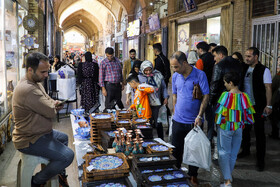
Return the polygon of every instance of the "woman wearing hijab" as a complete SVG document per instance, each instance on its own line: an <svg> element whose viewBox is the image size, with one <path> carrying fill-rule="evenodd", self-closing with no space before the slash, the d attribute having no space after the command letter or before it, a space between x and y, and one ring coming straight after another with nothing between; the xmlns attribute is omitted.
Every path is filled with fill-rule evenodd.
<svg viewBox="0 0 280 187"><path fill-rule="evenodd" d="M55 71L59 71L57 70L60 69L63 65L64 67L65 63L60 61L60 56L58 55L56 55L54 59L54 61L52 67Z"/></svg>
<svg viewBox="0 0 280 187"><path fill-rule="evenodd" d="M92 59L92 55L91 52L86 52L85 55L85 62L83 62L79 63L78 68L78 83L80 84L81 104L81 105L85 110L87 112L97 103L99 102L99 89L98 80L99 70L98 65L96 61Z"/></svg>
<svg viewBox="0 0 280 187"><path fill-rule="evenodd" d="M152 119L151 117L152 125L157 128L157 133L159 138L163 139L164 138L163 131L163 127L161 123L157 123L158 115L160 107L164 104L167 104L168 100L168 95L166 86L163 75L157 70L155 70L154 71L152 62L151 62L147 60L143 62L142 63L140 69L139 75L138 76L140 83L145 83L154 87L155 91L154 94L150 94L149 96L149 100L152 111ZM162 96L163 98L163 102L161 101Z"/></svg>

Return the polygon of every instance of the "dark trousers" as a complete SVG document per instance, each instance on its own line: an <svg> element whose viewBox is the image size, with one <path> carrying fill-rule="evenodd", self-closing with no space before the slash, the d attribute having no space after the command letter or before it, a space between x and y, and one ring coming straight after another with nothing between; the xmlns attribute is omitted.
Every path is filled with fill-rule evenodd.
<svg viewBox="0 0 280 187"><path fill-rule="evenodd" d="M212 107L212 106L208 104L205 111L205 117L207 121L207 137L209 140L211 142L213 138L214 132L214 127L215 111L215 107Z"/></svg>
<svg viewBox="0 0 280 187"><path fill-rule="evenodd" d="M192 130L193 127L192 124L185 124L177 122L174 120L172 120L173 124L172 125L172 145L176 146L175 147L173 151L173 155L177 160L177 164L175 165L179 168L181 168L182 159L183 155L184 147L184 139L188 133ZM187 173L191 176L197 177L198 173L197 174L198 168L199 167L189 165L189 173Z"/></svg>
<svg viewBox="0 0 280 187"><path fill-rule="evenodd" d="M107 92L107 96L105 98L105 108L110 109L112 109L112 105L111 107L112 101L116 100L116 102L119 107L119 108L123 109L124 108L123 104L121 100L122 92L122 87L120 83L112 83L106 82L105 84L105 88Z"/></svg>
<svg viewBox="0 0 280 187"><path fill-rule="evenodd" d="M257 164L262 165L264 165L264 161L266 150L266 141L264 125L264 118L262 118L260 112L259 114L258 112L254 114L255 122L253 126L254 126L254 130L256 138L256 148ZM243 129L242 144L242 151L246 152L244 153L249 153L251 144L250 142L251 140L250 133L252 126L253 125L250 125L246 124L244 130Z"/></svg>
<svg viewBox="0 0 280 187"><path fill-rule="evenodd" d="M158 136L160 138L163 140L164 140L163 129L163 128L162 124L157 122L159 111L159 110L161 106L151 106L152 114L152 116L151 120L152 124L156 127Z"/></svg>

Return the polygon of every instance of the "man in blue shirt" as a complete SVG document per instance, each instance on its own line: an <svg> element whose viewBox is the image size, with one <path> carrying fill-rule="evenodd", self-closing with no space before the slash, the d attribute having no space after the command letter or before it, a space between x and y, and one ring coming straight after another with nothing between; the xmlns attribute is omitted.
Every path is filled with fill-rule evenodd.
<svg viewBox="0 0 280 187"><path fill-rule="evenodd" d="M173 156L177 159L177 167L180 168L181 167L183 151L184 147L184 139L186 135L190 132L193 126L202 125L202 117L207 105L209 98L209 87L206 75L203 71L197 69L188 64L186 56L183 52L179 51L173 54L171 58L171 67L175 73L173 74L172 81L173 103L173 108L174 116L173 114L172 137L172 143L175 147L173 152ZM193 166L189 166L189 173L188 173L191 177L191 182L194 186L198 185L197 176L198 167ZM203 96L201 100L197 99L193 99L193 94L194 84L199 84Z"/></svg>

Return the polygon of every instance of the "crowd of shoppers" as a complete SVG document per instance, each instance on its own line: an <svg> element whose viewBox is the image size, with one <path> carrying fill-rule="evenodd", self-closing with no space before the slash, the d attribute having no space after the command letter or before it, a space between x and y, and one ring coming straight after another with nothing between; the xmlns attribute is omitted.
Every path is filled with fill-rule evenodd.
<svg viewBox="0 0 280 187"><path fill-rule="evenodd" d="M190 51L188 58L185 53L178 51L171 56L170 60L163 54L161 43L153 44L154 53L156 57L154 63L147 60L141 61L136 58L136 50L132 49L129 52L129 59L122 63L114 54L114 49L110 47L106 48L104 60L98 63L92 53L88 52L80 56L76 54L72 56L69 52L65 52L64 62L60 62L60 57L56 56L51 68L56 71L64 65L76 60L78 84L80 85L81 105L87 113L99 100L100 92L105 98L105 109L112 109L117 104L120 109L124 108L122 101L122 92L126 85L127 89L126 105L132 105L128 108L136 110L138 116L150 119L151 124L157 131L158 137L164 139L163 125L158 122L159 108L168 104L169 95L167 91L172 69L174 73L172 77L172 89L173 111L172 128L172 138L171 143L175 146L173 154L177 160L176 167L181 168L184 145L184 139L194 126L203 126L205 116L207 123L207 138L217 146L217 156L224 180L220 186L231 186L232 180L232 173L237 158L242 158L250 155L250 132L253 127L256 138L256 164L258 171L263 171L265 167L266 139L264 129L264 121L266 116L270 117L272 124L272 138L279 139L279 129L277 125L279 121L280 101L280 72L272 79L270 72L259 60L259 50L254 47L248 48L245 53L245 62L240 52L236 52L229 56L226 47L214 44L208 44L204 42L198 42L196 51ZM22 79L16 88L13 99L13 110L15 118L15 127L13 139L16 148L21 152L45 157L51 160L50 164L32 178L32 186L38 186L44 183L51 177L58 174L61 178L60 182L67 186L65 168L73 161L73 151L67 147L68 141L67 135L52 129L51 119L62 108L61 101L55 101L46 94L40 82L47 78L50 67L47 57L40 53L32 53L27 57L26 72L26 77ZM190 181L194 186L198 186L198 167L189 165ZM195 86L201 91L201 97L194 97ZM49 150L48 153L42 150ZM44 123L44 126L38 125Z"/></svg>

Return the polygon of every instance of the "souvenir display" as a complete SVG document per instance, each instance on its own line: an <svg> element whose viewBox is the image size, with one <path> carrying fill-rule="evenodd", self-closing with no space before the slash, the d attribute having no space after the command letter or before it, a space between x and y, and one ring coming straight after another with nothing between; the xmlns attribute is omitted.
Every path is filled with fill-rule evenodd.
<svg viewBox="0 0 280 187"><path fill-rule="evenodd" d="M117 110L116 113L116 117L119 119L130 119L128 120L132 119L132 112L131 111L123 110Z"/></svg>
<svg viewBox="0 0 280 187"><path fill-rule="evenodd" d="M172 148L170 148L164 145L160 144L149 144L146 149L147 153L151 154L154 153L164 153L164 152L168 153L172 153Z"/></svg>
<svg viewBox="0 0 280 187"><path fill-rule="evenodd" d="M20 40L21 45L27 49L33 49L38 45L39 45L36 37L32 36L34 35L26 34L28 35L23 35L21 38L21 42Z"/></svg>
<svg viewBox="0 0 280 187"><path fill-rule="evenodd" d="M102 184L96 187L125 187L127 186L119 183L104 183L106 184Z"/></svg>
<svg viewBox="0 0 280 187"><path fill-rule="evenodd" d="M128 130L131 129L132 125L130 120L124 119L117 119L116 121L116 125L118 128L122 128L122 127Z"/></svg>
<svg viewBox="0 0 280 187"><path fill-rule="evenodd" d="M115 156L100 156L102 157L97 157L91 160L89 164L93 166L93 169L98 170L106 170L113 169L117 168L123 164L123 160Z"/></svg>
<svg viewBox="0 0 280 187"><path fill-rule="evenodd" d="M143 174L143 178L144 178L147 184L165 184L169 183L169 185L170 185L177 182L178 185L178 182L184 182L185 185L188 182L186 181L188 176L184 171L180 170L175 170L173 171L164 171L156 173L157 174L152 173L148 174L150 173Z"/></svg>
<svg viewBox="0 0 280 187"><path fill-rule="evenodd" d="M107 114L101 114L93 115L92 113L93 118L96 119L107 119L111 118L111 115Z"/></svg>

